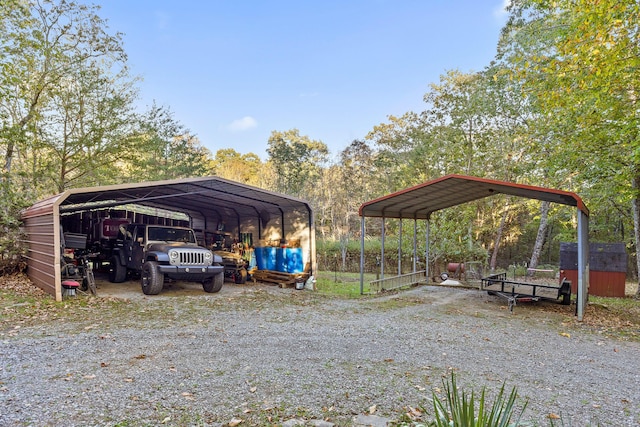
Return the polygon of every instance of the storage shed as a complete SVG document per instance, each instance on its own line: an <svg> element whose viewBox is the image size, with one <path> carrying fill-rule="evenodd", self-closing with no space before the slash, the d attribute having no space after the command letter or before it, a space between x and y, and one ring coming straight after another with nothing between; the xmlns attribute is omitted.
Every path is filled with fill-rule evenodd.
<svg viewBox="0 0 640 427"><path fill-rule="evenodd" d="M628 257L624 243L589 243L589 294L606 297L625 297L625 291ZM578 264L578 248L577 243L563 242L560 246L560 266L561 272L559 280L565 278L572 282L572 292L577 292Z"/></svg>
<svg viewBox="0 0 640 427"><path fill-rule="evenodd" d="M61 300L61 245L64 232L87 233L94 227L95 211L137 211L134 221L186 225L194 229L203 243L207 243L208 235L223 233L236 238L248 240L255 246L269 242L283 243L287 241L295 241L302 250L303 264L311 274L316 268L314 219L312 209L307 201L216 177L203 177L105 186L89 188L72 189L43 200L26 209L22 215L28 248L27 261L27 273L31 281L37 286ZM100 228L102 234L112 231L108 228Z"/></svg>

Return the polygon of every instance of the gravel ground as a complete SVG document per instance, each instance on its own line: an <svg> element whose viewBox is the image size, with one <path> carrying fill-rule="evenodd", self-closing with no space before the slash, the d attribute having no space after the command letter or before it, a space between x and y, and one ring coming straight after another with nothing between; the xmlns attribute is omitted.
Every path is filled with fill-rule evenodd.
<svg viewBox="0 0 640 427"><path fill-rule="evenodd" d="M523 419L533 426L549 426L551 417L562 416L555 425L576 426L640 426L640 342L610 338L575 322L571 307L546 304L519 305L511 315L501 301L476 290L423 286L396 294L350 300L324 297L307 290L284 289L263 285L226 285L218 295L184 287L152 298L133 297L124 302L111 298L98 298L86 305L87 296L67 302L69 317L45 313L17 324L0 323L0 426L127 426L248 425L278 425L288 420L327 420L340 426L351 426L356 415L372 413L399 422L409 411L418 419L429 419L419 408L429 408L431 392L440 393L445 379L454 371L459 387L479 393L484 386L492 398L505 381L507 391L517 386L520 405L529 400Z"/></svg>

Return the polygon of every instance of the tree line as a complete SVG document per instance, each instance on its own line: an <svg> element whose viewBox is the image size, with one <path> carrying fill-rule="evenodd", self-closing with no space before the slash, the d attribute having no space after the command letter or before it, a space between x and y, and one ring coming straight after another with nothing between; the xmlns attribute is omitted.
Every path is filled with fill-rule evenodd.
<svg viewBox="0 0 640 427"><path fill-rule="evenodd" d="M240 153L230 148L211 153L165 106L152 105L142 112L136 108L139 78L130 74L120 32L112 32L99 14L99 7L66 0L0 0L0 152L3 157L1 219L5 237L0 242L6 257L19 224L19 210L44 197L71 188L130 182L214 175L310 200L314 208L319 241L336 242L344 263L352 241L359 241L360 223L357 210L364 201L447 174L458 173L578 192L590 210L591 241L624 242L637 270L636 248L640 242L640 155L638 91L640 87L640 5L635 0L557 0L513 0L508 7L508 19L501 32L494 60L479 72L445 71L423 96L423 110L390 117L338 153L330 153L325 143L292 129L271 131L265 160L255 153ZM435 214L432 224L433 262L476 259L493 268L521 262L531 265L557 260L558 242L575 240L575 211L543 202L496 196ZM380 235L380 222L367 221L367 236ZM398 220L387 224L387 236L397 236Z"/></svg>

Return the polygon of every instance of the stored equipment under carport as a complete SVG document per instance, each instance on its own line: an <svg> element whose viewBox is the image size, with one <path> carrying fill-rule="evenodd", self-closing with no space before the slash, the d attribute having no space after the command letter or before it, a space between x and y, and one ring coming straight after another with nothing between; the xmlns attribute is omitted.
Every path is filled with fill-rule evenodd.
<svg viewBox="0 0 640 427"><path fill-rule="evenodd" d="M214 254L221 257L224 268L224 277L230 279L237 284L242 284L246 283L248 276L248 272L247 268L249 263L239 254L227 251L214 251Z"/></svg>

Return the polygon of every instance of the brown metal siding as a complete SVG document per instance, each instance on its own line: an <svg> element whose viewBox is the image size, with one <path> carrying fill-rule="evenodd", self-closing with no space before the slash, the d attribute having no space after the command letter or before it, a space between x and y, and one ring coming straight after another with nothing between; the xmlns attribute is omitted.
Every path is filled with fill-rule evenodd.
<svg viewBox="0 0 640 427"><path fill-rule="evenodd" d="M617 272L597 271L589 270L589 294L592 295L606 297L625 297L625 291L626 273L622 272ZM561 281L563 276L572 283L572 293L577 294L578 270L563 270L560 279Z"/></svg>
<svg viewBox="0 0 640 427"><path fill-rule="evenodd" d="M27 259L27 274L32 282L37 286L53 296L59 301L62 299L60 285L60 273L59 262L55 262L60 258L60 249L55 245L56 237L56 229L58 227L58 221L53 212L53 205L48 209L29 210L25 212L23 216L23 220L27 237L26 242L28 246Z"/></svg>

